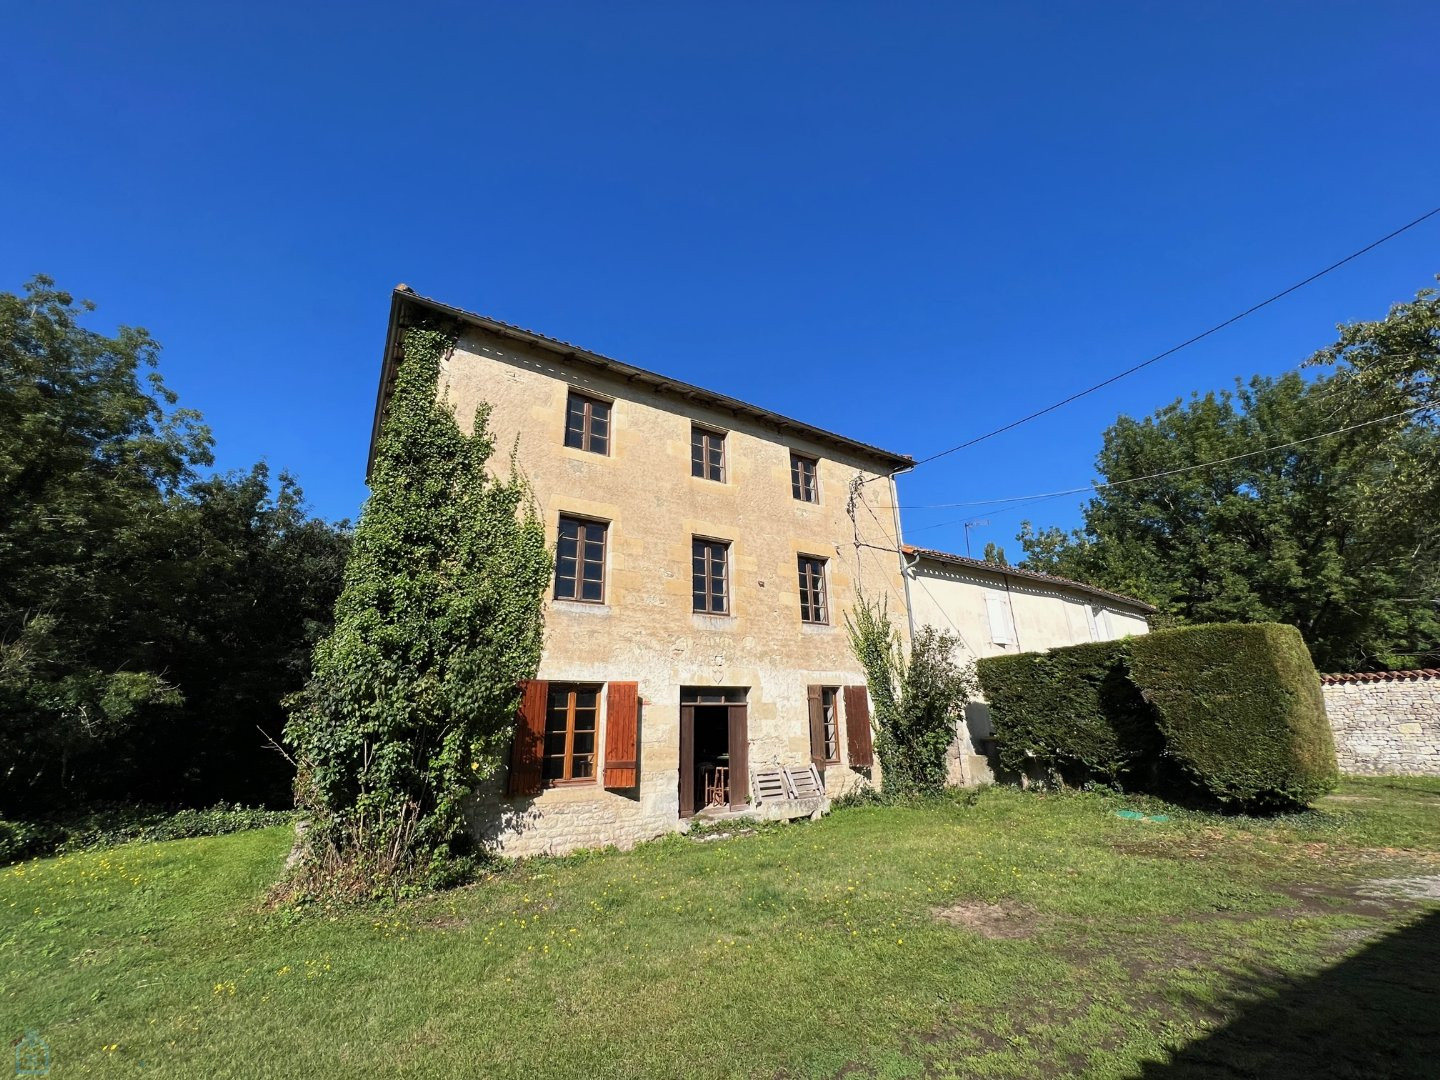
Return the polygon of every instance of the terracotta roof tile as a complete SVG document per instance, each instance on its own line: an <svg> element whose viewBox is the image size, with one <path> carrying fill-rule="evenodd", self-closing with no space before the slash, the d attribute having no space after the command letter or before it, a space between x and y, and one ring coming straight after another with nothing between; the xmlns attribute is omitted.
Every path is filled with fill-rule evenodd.
<svg viewBox="0 0 1440 1080"><path fill-rule="evenodd" d="M907 554L918 555L939 561L1052 584L1082 591L1136 608L1148 614L1155 614L1159 609L1143 601L1091 585L1042 572L1013 566L1004 566L979 559L931 549L918 548L912 545L905 545L904 549Z"/></svg>
<svg viewBox="0 0 1440 1080"><path fill-rule="evenodd" d="M1431 679L1440 679L1440 669L1431 668L1414 670L1325 674L1321 676L1322 683L1329 684L1362 683L1400 681L1411 681Z"/></svg>

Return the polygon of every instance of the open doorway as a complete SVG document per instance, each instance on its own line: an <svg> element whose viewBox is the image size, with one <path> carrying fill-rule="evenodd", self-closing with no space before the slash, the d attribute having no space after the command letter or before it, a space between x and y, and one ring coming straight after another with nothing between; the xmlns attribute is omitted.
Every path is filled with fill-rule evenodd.
<svg viewBox="0 0 1440 1080"><path fill-rule="evenodd" d="M688 817L705 810L743 809L748 803L748 737L746 688L682 688L680 703L680 749L679 808L681 817Z"/></svg>

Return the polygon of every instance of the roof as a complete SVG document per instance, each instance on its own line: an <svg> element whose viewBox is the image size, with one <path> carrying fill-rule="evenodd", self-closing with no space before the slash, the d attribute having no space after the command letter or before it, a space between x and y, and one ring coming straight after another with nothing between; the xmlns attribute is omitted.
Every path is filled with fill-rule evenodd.
<svg viewBox="0 0 1440 1080"><path fill-rule="evenodd" d="M1143 601L1094 586L1042 572L1019 567L1008 566L937 550L919 548L912 545L904 545L904 551L908 554L928 558L941 562L1029 580L1033 580L1081 591L1138 609L1147 614L1157 613L1158 609Z"/></svg>
<svg viewBox="0 0 1440 1080"><path fill-rule="evenodd" d="M398 285L392 293L392 305L371 442L372 463L380 421L393 379L400 329L412 323L415 313L428 312L547 351L573 363L646 385L651 389L752 419L776 429L779 434L791 432L881 464L889 473L909 468L915 463L912 457L885 450L748 403L598 354L567 342L419 295L406 285Z"/></svg>
<svg viewBox="0 0 1440 1080"><path fill-rule="evenodd" d="M1322 683L1331 684L1361 683L1422 680L1429 679L1440 679L1440 669L1416 669L1416 670L1327 674L1321 676Z"/></svg>

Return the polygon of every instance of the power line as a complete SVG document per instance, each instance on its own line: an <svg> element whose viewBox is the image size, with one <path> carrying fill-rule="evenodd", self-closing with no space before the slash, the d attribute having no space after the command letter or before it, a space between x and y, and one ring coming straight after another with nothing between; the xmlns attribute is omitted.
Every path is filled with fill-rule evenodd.
<svg viewBox="0 0 1440 1080"><path fill-rule="evenodd" d="M1440 205L1426 213L1300 281L1172 347L1074 394L998 428L915 462L907 471L970 447L1025 424L1076 401L1137 372L1206 338L1325 276L1440 213Z"/></svg>
<svg viewBox="0 0 1440 1080"><path fill-rule="evenodd" d="M957 507L978 505L997 506L1002 504L1035 501L1103 490L1158 479L1243 460L1279 450L1290 448L1399 418L1440 405L1440 401L1430 401L1387 415L1318 434L1244 453L1136 477L1050 492L994 499L978 503L953 504ZM921 527L913 532L959 524L958 520ZM935 508L944 508L946 504L936 504Z"/></svg>

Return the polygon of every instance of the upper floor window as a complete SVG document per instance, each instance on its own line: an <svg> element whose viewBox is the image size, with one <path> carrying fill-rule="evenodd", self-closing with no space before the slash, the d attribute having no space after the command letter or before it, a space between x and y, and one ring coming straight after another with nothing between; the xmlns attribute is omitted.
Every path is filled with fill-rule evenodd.
<svg viewBox="0 0 1440 1080"><path fill-rule="evenodd" d="M594 779L599 696L600 686L550 683L546 714L543 766L543 779L549 783Z"/></svg>
<svg viewBox="0 0 1440 1080"><path fill-rule="evenodd" d="M798 559L798 570L801 618L804 622L821 624L828 623L825 577L826 560L817 557L801 555Z"/></svg>
<svg viewBox="0 0 1440 1080"><path fill-rule="evenodd" d="M611 403L571 391L567 401L565 445L600 454L608 454Z"/></svg>
<svg viewBox="0 0 1440 1080"><path fill-rule="evenodd" d="M812 503L818 503L817 463L815 459L795 453L791 453L791 464L792 494L796 500Z"/></svg>
<svg viewBox="0 0 1440 1080"><path fill-rule="evenodd" d="M556 566L555 598L595 603L604 603L605 554L607 527L605 523L563 516L559 520Z"/></svg>
<svg viewBox="0 0 1440 1080"><path fill-rule="evenodd" d="M695 538L692 543L692 586L693 610L698 613L711 614L728 614L728 552L729 546L728 542Z"/></svg>
<svg viewBox="0 0 1440 1080"><path fill-rule="evenodd" d="M725 482L725 437L724 433L694 425L692 429L692 476L700 477L721 482Z"/></svg>

